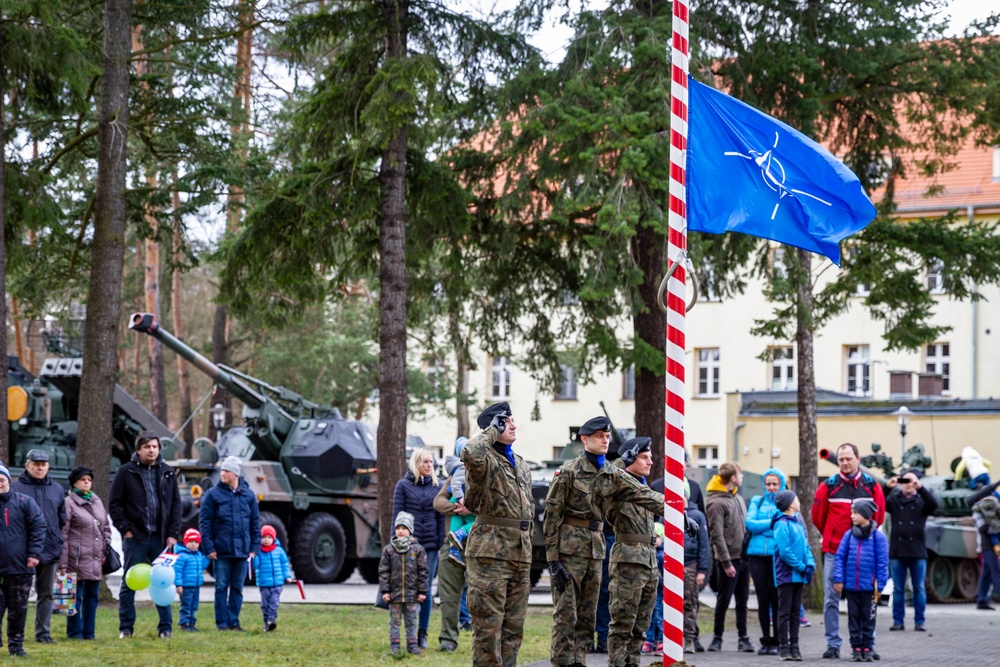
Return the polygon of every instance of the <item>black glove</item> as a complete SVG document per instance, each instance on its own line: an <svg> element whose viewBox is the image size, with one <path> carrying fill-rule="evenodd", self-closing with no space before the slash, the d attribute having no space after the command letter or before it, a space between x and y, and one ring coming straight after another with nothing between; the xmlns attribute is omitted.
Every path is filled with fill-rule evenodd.
<svg viewBox="0 0 1000 667"><path fill-rule="evenodd" d="M571 582L571 578L561 561L553 561L548 563L548 568L552 585L558 593L562 593Z"/></svg>
<svg viewBox="0 0 1000 667"><path fill-rule="evenodd" d="M687 534L693 537L697 536L700 530L700 526L697 521L694 520L685 512L684 516L685 520L685 530Z"/></svg>
<svg viewBox="0 0 1000 667"><path fill-rule="evenodd" d="M813 577L815 569L814 566L806 566L803 572L803 576L807 585L810 583Z"/></svg>
<svg viewBox="0 0 1000 667"><path fill-rule="evenodd" d="M490 426L496 427L498 431L498 435L504 432L506 425L507 415L499 414L494 416L490 424Z"/></svg>

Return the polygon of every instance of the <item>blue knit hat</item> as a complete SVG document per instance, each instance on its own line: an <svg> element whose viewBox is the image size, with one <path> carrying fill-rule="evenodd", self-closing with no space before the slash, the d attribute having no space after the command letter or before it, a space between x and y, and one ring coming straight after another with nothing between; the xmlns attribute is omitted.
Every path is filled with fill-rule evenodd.
<svg viewBox="0 0 1000 667"><path fill-rule="evenodd" d="M2 464L0 464L0 475L6 476L9 482L11 478L11 477L8 469Z"/></svg>

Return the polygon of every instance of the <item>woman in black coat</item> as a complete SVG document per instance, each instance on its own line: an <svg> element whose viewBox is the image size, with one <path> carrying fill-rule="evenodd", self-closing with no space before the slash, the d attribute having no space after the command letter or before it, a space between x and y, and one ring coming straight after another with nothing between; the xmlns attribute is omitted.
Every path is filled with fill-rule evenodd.
<svg viewBox="0 0 1000 667"><path fill-rule="evenodd" d="M412 454L409 464L409 470L404 478L398 482L394 491L392 516L397 516L400 511L406 511L414 516L414 536L427 553L428 581L430 586L436 574L439 552L444 542L445 530L445 517L433 509L433 501L441 487L435 472L433 452L427 448L420 448ZM421 607L418 632L418 642L421 649L427 649L427 633L430 615L433 604L432 595L428 594Z"/></svg>

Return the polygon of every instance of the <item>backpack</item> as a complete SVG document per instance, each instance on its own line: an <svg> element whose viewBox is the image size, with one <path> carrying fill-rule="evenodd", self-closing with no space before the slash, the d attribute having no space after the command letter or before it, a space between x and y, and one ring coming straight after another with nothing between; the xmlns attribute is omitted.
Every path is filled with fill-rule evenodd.
<svg viewBox="0 0 1000 667"><path fill-rule="evenodd" d="M1000 529L1000 501L996 497L991 495L973 505L972 510L979 513L983 518L986 524L992 529Z"/></svg>

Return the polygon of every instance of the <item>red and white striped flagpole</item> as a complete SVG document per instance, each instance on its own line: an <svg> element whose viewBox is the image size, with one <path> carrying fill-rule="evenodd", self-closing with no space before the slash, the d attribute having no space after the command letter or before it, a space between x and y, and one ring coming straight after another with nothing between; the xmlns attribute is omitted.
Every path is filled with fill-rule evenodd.
<svg viewBox="0 0 1000 667"><path fill-rule="evenodd" d="M686 158L688 122L689 18L688 0L673 0L673 21L671 57L671 92L668 262L676 265L667 284L665 423L665 473L663 629L663 659L665 667L683 659L684 574L684 534L683 517L685 353L686 270L685 266L687 217L686 208Z"/></svg>

